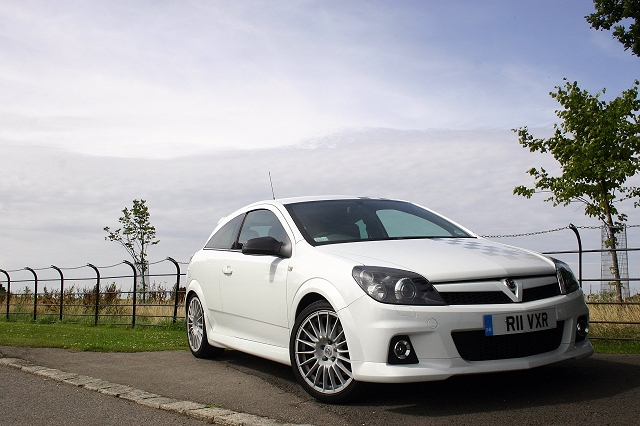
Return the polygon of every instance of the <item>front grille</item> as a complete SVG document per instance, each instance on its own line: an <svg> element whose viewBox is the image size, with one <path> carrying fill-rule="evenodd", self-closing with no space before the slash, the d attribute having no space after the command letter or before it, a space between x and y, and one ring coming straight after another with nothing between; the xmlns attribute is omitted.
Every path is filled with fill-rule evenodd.
<svg viewBox="0 0 640 426"><path fill-rule="evenodd" d="M537 287L525 289L523 295L523 302L528 302L553 297L561 294L559 286L556 282L548 285Z"/></svg>
<svg viewBox="0 0 640 426"><path fill-rule="evenodd" d="M484 330L460 331L451 333L453 339L460 356L467 361L480 361L519 358L550 352L558 348L561 344L564 327L564 321L558 321L556 328L534 332L494 336L485 336Z"/></svg>
<svg viewBox="0 0 640 426"><path fill-rule="evenodd" d="M469 305L492 304L503 304L514 303L513 300L502 291L486 291L482 292L441 292L439 293L447 305ZM530 302L560 295L559 285L556 283L547 285L524 289L522 302Z"/></svg>
<svg viewBox="0 0 640 426"><path fill-rule="evenodd" d="M504 292L498 291L491 292L440 292L440 294L446 304L451 305L467 305L490 304L500 304L511 303L512 301Z"/></svg>

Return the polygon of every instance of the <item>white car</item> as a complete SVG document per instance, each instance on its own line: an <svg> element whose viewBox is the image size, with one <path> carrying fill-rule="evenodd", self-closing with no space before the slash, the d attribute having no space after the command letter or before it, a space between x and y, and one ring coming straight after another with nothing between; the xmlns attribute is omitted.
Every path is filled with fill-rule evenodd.
<svg viewBox="0 0 640 426"><path fill-rule="evenodd" d="M265 201L246 206L221 220L204 247L193 256L187 272L186 316L189 345L195 357L217 356L227 347L293 366L295 377L307 392L322 402L339 403L354 397L363 382L390 383L441 380L453 375L527 369L568 359L588 357L594 350L588 339L589 313L579 284L566 263L533 252L485 240L433 211L408 202L364 197L308 197Z"/></svg>

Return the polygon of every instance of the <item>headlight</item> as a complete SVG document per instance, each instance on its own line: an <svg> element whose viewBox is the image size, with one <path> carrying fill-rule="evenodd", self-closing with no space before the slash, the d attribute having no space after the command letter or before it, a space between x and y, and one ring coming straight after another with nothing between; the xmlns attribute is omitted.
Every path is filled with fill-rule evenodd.
<svg viewBox="0 0 640 426"><path fill-rule="evenodd" d="M352 274L355 280L364 291L371 297L380 302L390 304L415 305L445 305L445 303L439 294L435 289L425 278L418 274L407 271L389 268L362 266L358 266L353 268Z"/></svg>
<svg viewBox="0 0 640 426"><path fill-rule="evenodd" d="M568 294L576 291L581 287L570 268L567 264L561 261L556 259L552 259L555 263L558 282L560 287L561 294Z"/></svg>

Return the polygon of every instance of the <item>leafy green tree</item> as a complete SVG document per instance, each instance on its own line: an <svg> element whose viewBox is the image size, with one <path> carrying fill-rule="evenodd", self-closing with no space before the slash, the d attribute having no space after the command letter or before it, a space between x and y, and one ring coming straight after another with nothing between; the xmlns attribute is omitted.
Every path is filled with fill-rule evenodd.
<svg viewBox="0 0 640 426"><path fill-rule="evenodd" d="M585 17L594 29L601 30L603 29L610 30L613 25L613 36L621 42L626 50L631 49L634 55L640 56L640 0L594 0L596 12ZM628 28L623 25L614 25L620 23L623 19L628 19L631 21Z"/></svg>
<svg viewBox="0 0 640 426"><path fill-rule="evenodd" d="M108 235L105 240L119 243L125 248L131 257L142 279L142 284L143 298L147 291L146 273L148 269L147 250L149 246L158 244L160 241L155 239L156 235L155 227L150 224L150 214L145 200L133 200L133 206L130 210L126 207L122 210L123 216L119 218L121 227L113 231L108 226L104 228Z"/></svg>
<svg viewBox="0 0 640 426"><path fill-rule="evenodd" d="M605 93L605 89L595 95L579 88L576 82L571 83L564 79L565 87L556 86L557 91L550 93L564 108L555 112L562 122L554 125L554 135L546 139L534 138L526 127L513 130L518 134L520 144L532 152L551 153L561 166L561 176L552 176L543 168L533 168L526 172L535 179L535 187L516 186L513 193L530 198L537 192L546 192L551 194L545 201L552 201L554 206L580 202L584 204L586 216L597 218L612 231L607 246L616 249L615 231L626 221L627 216L617 210L617 202L640 195L640 188L626 186L626 181L640 170L640 125L637 120L640 103L638 96L638 81L618 97L608 102L601 100L599 96ZM614 262L613 271L618 299L623 300L616 251L611 251Z"/></svg>

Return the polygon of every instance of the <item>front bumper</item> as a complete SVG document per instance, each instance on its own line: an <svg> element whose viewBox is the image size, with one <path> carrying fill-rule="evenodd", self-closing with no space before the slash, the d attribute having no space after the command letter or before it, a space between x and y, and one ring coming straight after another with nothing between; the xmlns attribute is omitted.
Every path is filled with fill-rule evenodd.
<svg viewBox="0 0 640 426"><path fill-rule="evenodd" d="M353 375L356 380L367 382L381 382L388 383L442 380L454 375L505 371L526 369L553 363L567 359L588 357L594 352L588 338L576 343L576 326L578 317L588 315L588 309L584 301L582 291L531 302L495 305L417 306L404 306L381 304L365 295L339 312L348 341ZM484 329L483 316L510 313L524 314L529 312L555 309L559 326L563 328L559 345L554 350L530 356L482 361L469 361L462 358L452 337L452 332ZM401 365L392 365L387 362L390 340L397 335L407 335L419 360L417 364Z"/></svg>

